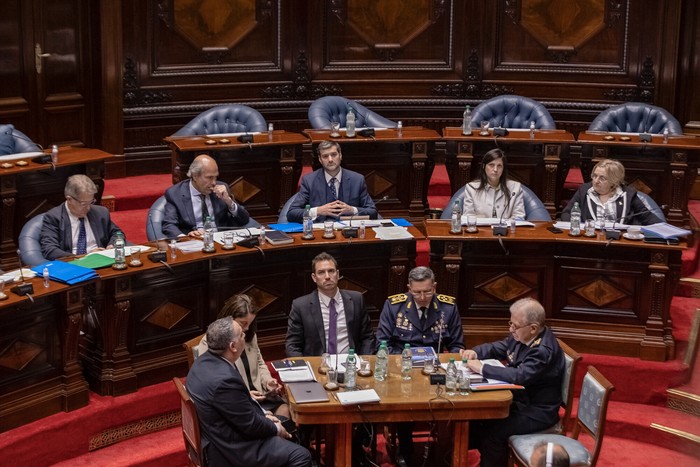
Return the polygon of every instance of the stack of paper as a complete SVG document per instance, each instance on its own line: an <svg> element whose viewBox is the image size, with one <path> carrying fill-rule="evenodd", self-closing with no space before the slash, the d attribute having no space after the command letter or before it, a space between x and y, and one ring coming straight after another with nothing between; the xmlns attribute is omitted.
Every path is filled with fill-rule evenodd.
<svg viewBox="0 0 700 467"><path fill-rule="evenodd" d="M679 228L664 222L642 227L641 232L647 237L669 239L676 239L692 234L689 230Z"/></svg>
<svg viewBox="0 0 700 467"><path fill-rule="evenodd" d="M274 362L273 365L278 372L281 381L285 383L296 382L303 382L316 381L315 375L308 361L299 360L304 363L298 364L283 364L287 361ZM292 360L291 362L296 362L296 360ZM281 363L281 365L277 364Z"/></svg>

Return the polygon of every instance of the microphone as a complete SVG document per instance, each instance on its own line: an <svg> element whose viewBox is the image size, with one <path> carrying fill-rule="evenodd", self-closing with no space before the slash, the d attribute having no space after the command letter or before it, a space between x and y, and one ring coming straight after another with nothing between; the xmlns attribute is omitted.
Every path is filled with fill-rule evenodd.
<svg viewBox="0 0 700 467"><path fill-rule="evenodd" d="M349 226L342 229L342 234L344 238L357 238L359 229L358 227L352 227L352 220L355 214L350 216L349 222ZM389 199L389 195L386 195L381 198L377 200L372 200L375 205L380 203Z"/></svg>
<svg viewBox="0 0 700 467"><path fill-rule="evenodd" d="M166 251L162 251L160 247L160 243L158 237L155 241L158 251L148 254L148 259L155 263L161 262L165 262L167 257ZM157 232L153 222L151 213L148 214L149 222L152 230L155 236L157 237Z"/></svg>
<svg viewBox="0 0 700 467"><path fill-rule="evenodd" d="M507 236L508 230L508 226L503 224L503 218L505 213L508 209L512 200L513 200L516 194L515 192L512 192L510 197L503 210L500 217L499 224L492 226L493 235L498 236Z"/></svg>
<svg viewBox="0 0 700 467"><path fill-rule="evenodd" d="M23 273L23 266L20 249L17 249L17 252L19 264L20 277L22 282L11 288L11 292L12 292L19 296L27 296L33 300L30 294L34 294L33 283L26 283Z"/></svg>

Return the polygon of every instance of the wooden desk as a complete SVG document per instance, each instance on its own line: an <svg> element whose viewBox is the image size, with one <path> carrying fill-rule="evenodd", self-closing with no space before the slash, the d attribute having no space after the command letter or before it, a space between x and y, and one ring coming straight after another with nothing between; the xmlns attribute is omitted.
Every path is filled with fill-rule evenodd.
<svg viewBox="0 0 700 467"><path fill-rule="evenodd" d="M330 402L297 404L290 392L290 409L294 420L300 424L314 424L327 425L333 435L335 448L332 461L326 465L351 466L352 423L371 423L417 421L450 420L454 423L452 466L467 466L467 458L470 420L504 418L508 415L512 397L511 391L489 391L478 393L472 393L468 396L449 396L443 394L451 403L443 399L434 400L437 386L430 386L428 376L422 375L420 369L414 369L412 381L401 380L400 355L389 355L389 377L383 382L375 381L373 377L357 377L357 383L364 388L374 388L382 400L376 404L362 404L361 409L356 406L342 406L333 396L329 395ZM306 357L316 372L320 362L320 357ZM323 384L326 380L325 376L317 374L317 380ZM441 361L447 362L450 355L440 354ZM375 356L362 356L369 359L373 369Z"/></svg>
<svg viewBox="0 0 700 467"><path fill-rule="evenodd" d="M536 130L531 140L529 131L510 130L507 136L495 138L491 136L479 136L479 129L474 129L471 135L462 135L461 127L448 127L443 129L443 136L446 141L446 165L453 193L478 176L483 155L491 149L502 148L508 159L508 171L511 178L526 185L536 193L554 218L559 207L563 186L570 166L569 151L570 145L576 143L573 135L563 130Z"/></svg>
<svg viewBox="0 0 700 467"><path fill-rule="evenodd" d="M671 299L680 274L681 254L686 245L668 246L621 239L608 242L599 234L598 238L571 237L566 233L554 234L545 229L551 223L537 223L536 228L518 227L517 232L502 238L503 246L488 228L481 227L478 234L449 235L449 221L427 220L426 230L431 246L431 265L438 276L439 292L457 297L469 346L502 338L507 334L509 307L515 300L525 297L537 298L545 307L548 323L561 338L581 352L638 357L645 360L663 361L674 357L675 349L669 312Z"/></svg>
<svg viewBox="0 0 700 467"><path fill-rule="evenodd" d="M27 166L18 166L14 160L11 168L0 168L0 262L0 269L9 270L19 267L17 252L19 232L28 219L43 213L65 201L64 189L67 178L75 174L85 174L93 180L98 188L96 198L99 204L103 191L104 163L115 156L96 149L72 147L59 147L59 162L55 170L50 164L38 164L26 158Z"/></svg>
<svg viewBox="0 0 700 467"><path fill-rule="evenodd" d="M189 166L197 155L208 154L217 161L219 172L219 179L229 184L237 201L241 202L252 216L262 223L276 222L280 210L288 198L296 192L301 171L302 144L309 141L302 134L276 130L270 139L267 133L261 134L253 134L254 141L250 144L239 143L234 136L228 137L229 143L221 143L224 137L211 138L207 136L169 137L164 140L172 150L173 184L186 179ZM207 144L207 141L216 141L216 144Z"/></svg>
<svg viewBox="0 0 700 467"><path fill-rule="evenodd" d="M660 205L666 205L668 209L667 218L668 222L686 229L691 228L687 202L700 165L700 139L692 136L670 136L667 143L663 143L663 135L651 135L652 142L641 142L638 134L620 134L600 132L582 132L577 139L582 146L581 169L584 181L590 182L593 166L601 160L607 158L619 160L625 167L626 183L649 195ZM622 141L620 137L628 137L631 141ZM615 140L605 140L611 136Z"/></svg>
<svg viewBox="0 0 700 467"><path fill-rule="evenodd" d="M333 139L341 144L343 158L342 166L365 175L369 194L375 201L387 196L376 207L383 217L406 217L415 221L424 218L428 207L427 192L434 165L435 141L440 140L440 135L433 130L420 127L405 127L400 135L396 129L377 129L374 138L358 136L349 139L341 129L341 138L329 138L330 130L304 130L311 142L305 145L305 151L311 153L314 169L319 168L317 146L321 141Z"/></svg>
<svg viewBox="0 0 700 467"><path fill-rule="evenodd" d="M311 259L325 250L339 260L340 287L363 293L370 318L377 324L381 306L388 295L405 291L409 269L414 266L416 253L415 240L382 241L375 239L373 229L367 229L367 239L343 239L339 232L335 240L323 240L319 231L315 241L303 241L297 233L293 244L279 246L263 245L262 252L238 246L235 250L226 252L218 244L216 254L179 253L176 260L166 260L173 270L145 259L142 267L118 271L107 268L98 270L101 278L87 293L88 307L81 348L84 372L93 390L101 394L117 395L132 392L141 387L186 374L187 368L182 343L204 332L209 324L214 321L224 301L234 294L243 293L251 295L260 309L257 320L259 344L267 360L283 357L288 315L292 300L316 289L311 277ZM418 240L425 237L413 226L410 231Z"/></svg>
<svg viewBox="0 0 700 467"><path fill-rule="evenodd" d="M49 288L43 287L43 279L29 280L34 286L33 303L29 298L17 296L9 291L9 285L5 290L9 297L0 303L0 432L16 427L61 411L70 411L87 405L89 400L88 385L82 374L78 358L78 343L82 320L83 304L83 285L70 287L52 282Z"/></svg>

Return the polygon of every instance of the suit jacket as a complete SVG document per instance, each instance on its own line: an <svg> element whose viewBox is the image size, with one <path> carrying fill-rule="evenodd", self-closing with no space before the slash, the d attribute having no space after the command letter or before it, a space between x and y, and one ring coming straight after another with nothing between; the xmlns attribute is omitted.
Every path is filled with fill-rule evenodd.
<svg viewBox="0 0 700 467"><path fill-rule="evenodd" d="M500 341L478 345L473 348L479 359L495 359L507 361L507 366L503 368L491 365L483 365L482 376L524 386L525 390L513 391L513 405L523 415L549 426L554 425L559 420L558 413L562 399L561 386L565 370L564 354L552 332L547 326L534 341L528 346L515 340L512 336Z"/></svg>
<svg viewBox="0 0 700 467"><path fill-rule="evenodd" d="M301 223L303 219L303 212L306 204L315 207L321 206L334 200L325 178L324 169L320 168L310 174L305 175L302 179L300 190L294 201L289 208L287 216L289 222ZM368 193L364 175L343 168L338 195L338 199L358 209L357 216L368 216L373 219L377 219L377 212L374 202ZM318 216L316 220L322 222L326 216Z"/></svg>
<svg viewBox="0 0 700 467"><path fill-rule="evenodd" d="M205 451L209 465L217 466L230 465L268 465L267 453L265 449L261 449L264 440L277 436L277 429L273 422L266 418L259 407L253 400L238 371L226 359L205 351L194 363L187 376L186 387L196 407L200 423L203 450Z"/></svg>
<svg viewBox="0 0 700 467"><path fill-rule="evenodd" d="M44 216L40 238L42 254L46 259L52 260L73 255L72 232L70 218L64 202L46 212ZM102 206L92 205L86 216L94 235L98 247L104 248L114 244L116 234L120 229L111 220L108 209Z"/></svg>
<svg viewBox="0 0 700 467"><path fill-rule="evenodd" d="M309 356L319 356L327 350L326 335L323 321L318 291L314 289L312 293L298 298L293 301L288 321L288 327L286 339L286 353L288 357ZM369 317L365 308L363 296L358 291L340 290L345 312L349 337L350 347L355 349L355 353L359 355L368 355L373 353L374 345L374 338Z"/></svg>
<svg viewBox="0 0 700 467"><path fill-rule="evenodd" d="M166 202L162 224L162 231L168 238L174 238L180 235L185 235L196 229L196 220L192 204L190 189L190 179L179 182L167 189L165 193ZM239 203L235 216L231 214L225 202L212 193L209 197L213 208L213 216L217 227L237 227L245 225L249 221L250 216L244 207ZM217 182L217 185L227 185L223 182Z"/></svg>
<svg viewBox="0 0 700 467"><path fill-rule="evenodd" d="M623 195L615 201L616 210L615 217L617 222L630 225L649 225L662 222L656 215L649 211L647 207L637 195L637 191L633 188L629 186L623 186ZM588 196L588 192L592 185L590 182L581 185L563 211L562 216L563 219L570 218L570 212L577 201L581 210L581 220L597 219L595 215L597 206Z"/></svg>

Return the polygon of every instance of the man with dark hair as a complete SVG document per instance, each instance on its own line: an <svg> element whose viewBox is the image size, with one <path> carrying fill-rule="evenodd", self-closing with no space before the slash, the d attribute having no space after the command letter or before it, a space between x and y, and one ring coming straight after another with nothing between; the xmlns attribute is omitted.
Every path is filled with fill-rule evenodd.
<svg viewBox="0 0 700 467"><path fill-rule="evenodd" d="M342 216L368 216L373 219L377 219L377 211L373 201L368 193L366 183L363 175L349 170L341 168L342 154L339 143L332 141L322 141L318 147L318 157L322 167L302 178L300 190L289 209L287 216L289 222L302 222L304 209L307 204L311 206L311 216L315 221L322 222L327 218L336 219Z"/></svg>
<svg viewBox="0 0 700 467"><path fill-rule="evenodd" d="M203 235L203 228L206 217L211 217L213 228L222 227L236 227L245 225L250 219L249 214L243 206L236 202L226 183L217 181L219 173L217 162L209 156L204 154L196 157L192 163L187 174L190 178L182 181L168 188L165 193L166 202L162 224L162 233L170 238L174 238L185 235L200 239Z"/></svg>
<svg viewBox="0 0 700 467"><path fill-rule="evenodd" d="M570 467L570 459L568 453L563 446L553 443L542 442L535 447L530 459L530 467Z"/></svg>
<svg viewBox="0 0 700 467"><path fill-rule="evenodd" d="M307 356L318 356L325 352L336 354L346 353L352 347L358 355L368 355L374 351L374 338L369 317L365 307L363 295L358 292L338 289L339 272L335 258L329 254L324 252L316 256L312 261L312 278L317 286L317 290L294 300L289 316L286 340L286 352L288 357Z"/></svg>
<svg viewBox="0 0 700 467"><path fill-rule="evenodd" d="M245 347L245 335L240 325L231 316L215 320L207 329L208 351L196 359L187 377L186 387L196 407L200 423L203 449L208 466L244 465L305 467L311 465L311 455L307 449L288 440L289 434L275 416L267 414L251 396L235 364Z"/></svg>
<svg viewBox="0 0 700 467"><path fill-rule="evenodd" d="M44 216L40 238L42 254L46 259L52 260L73 255L82 255L98 249L112 248L119 228L112 222L107 208L96 205L95 195L98 190L94 182L84 174L77 174L68 178L64 191L66 202L47 211Z"/></svg>
<svg viewBox="0 0 700 467"><path fill-rule="evenodd" d="M508 439L510 435L526 434L544 430L556 424L558 420L558 413L562 398L561 384L565 369L564 355L551 329L545 326L545 309L536 299L524 298L511 304L509 326L510 336L500 341L478 345L472 349L461 351L463 357L467 356L470 369L486 377L524 386L524 390L513 391L513 401L509 415L506 419L475 421L470 430L470 445L480 450L482 467L499 467L508 465ZM507 361L507 365L503 367L482 363L486 358Z"/></svg>

